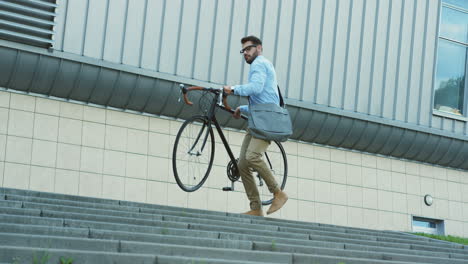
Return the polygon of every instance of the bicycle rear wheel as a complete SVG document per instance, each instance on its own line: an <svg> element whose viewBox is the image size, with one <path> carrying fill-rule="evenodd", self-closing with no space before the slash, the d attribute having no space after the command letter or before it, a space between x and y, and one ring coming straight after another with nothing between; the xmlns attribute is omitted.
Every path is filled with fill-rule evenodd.
<svg viewBox="0 0 468 264"><path fill-rule="evenodd" d="M265 153L264 152L263 158L267 165L271 169L272 174L279 186L281 190L284 190L286 184L288 168L287 159L284 149L280 143L273 140ZM273 195L268 189L266 184L257 172L256 181L260 196L263 205L268 205L272 203L273 199Z"/></svg>
<svg viewBox="0 0 468 264"><path fill-rule="evenodd" d="M206 116L193 116L184 122L177 134L173 150L173 159L172 159L174 178L181 189L187 192L192 192L200 188L206 180L210 172L213 162L215 147L213 131Z"/></svg>

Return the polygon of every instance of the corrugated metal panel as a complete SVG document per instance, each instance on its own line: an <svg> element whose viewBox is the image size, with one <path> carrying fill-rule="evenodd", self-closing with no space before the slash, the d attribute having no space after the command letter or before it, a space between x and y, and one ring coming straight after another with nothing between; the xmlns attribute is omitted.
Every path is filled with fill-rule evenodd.
<svg viewBox="0 0 468 264"><path fill-rule="evenodd" d="M440 1L398 0L298 0L288 1L272 0L246 1L196 0L192 1L174 0L91 0L75 1L63 0L58 7L56 49L107 61L217 84L236 84L244 82L247 77L248 67L238 53L240 45L239 40L244 35L253 34L263 37L265 54L276 66L279 84L287 98L414 124L467 135L468 129L465 123L432 116L432 99Z"/></svg>
<svg viewBox="0 0 468 264"><path fill-rule="evenodd" d="M168 74L157 73L120 64L120 65L68 53L55 52L53 55L38 48L32 52L26 48L19 49L12 45L8 47L0 46L0 73L0 86L25 92L39 94L121 109L185 119L200 110L186 106L178 101L180 97L177 84L182 83L206 86L208 82L201 82ZM288 99L287 101L294 127L293 139L324 144L401 158L410 159L463 169L468 169L468 149L467 138L433 129L426 129L391 120L346 111L296 100ZM230 114L220 111L219 120L222 125L240 129L245 128L245 122L233 119ZM245 98L230 97L230 102L233 106L245 102ZM194 94L192 100L199 104L200 94Z"/></svg>
<svg viewBox="0 0 468 264"><path fill-rule="evenodd" d="M12 41L22 42L31 45L48 48L54 45L55 24L56 10L57 5L55 0L33 0L29 1L13 0L2 0L0 3L0 38Z"/></svg>

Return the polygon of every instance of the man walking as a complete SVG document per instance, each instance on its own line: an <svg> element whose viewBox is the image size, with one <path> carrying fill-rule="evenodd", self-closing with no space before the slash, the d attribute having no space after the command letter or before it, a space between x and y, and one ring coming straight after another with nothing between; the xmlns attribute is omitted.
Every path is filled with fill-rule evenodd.
<svg viewBox="0 0 468 264"><path fill-rule="evenodd" d="M262 206L259 193L252 173L252 169L258 172L267 185L269 190L275 196L272 204L268 210L267 215L273 213L280 209L286 202L289 199L285 192L281 191L269 168L262 158L263 154L267 149L271 142L266 140L255 138L248 131L244 138L241 149L238 166L240 173L250 204L251 211L244 213L248 215L263 216ZM253 105L261 103L274 103L279 105L279 97L277 87L277 82L276 73L272 63L262 56L262 41L258 38L254 36L248 36L241 39L242 48L240 52L243 55L246 62L251 65L248 78L248 83L243 85L227 86L223 87L226 94L233 94L243 96L249 96L249 103ZM233 115L237 120L242 113L248 113L249 110L248 105L238 106Z"/></svg>

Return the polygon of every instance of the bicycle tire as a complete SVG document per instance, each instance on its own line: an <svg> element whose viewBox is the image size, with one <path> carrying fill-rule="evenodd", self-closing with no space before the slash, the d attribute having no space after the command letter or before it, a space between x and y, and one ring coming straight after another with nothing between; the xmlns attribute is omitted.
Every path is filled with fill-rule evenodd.
<svg viewBox="0 0 468 264"><path fill-rule="evenodd" d="M176 182L181 189L187 192L192 192L197 190L204 184L208 177L213 164L215 148L214 136L212 128L209 124L208 117L204 116L193 116L185 121L179 130L174 143L172 162L174 175ZM197 166L200 169L197 171Z"/></svg>
<svg viewBox="0 0 468 264"><path fill-rule="evenodd" d="M284 190L286 183L288 170L287 157L283 147L280 142L272 141L264 156L265 161L272 171L274 177L279 185L281 190ZM258 186L260 195L262 201L262 205L268 205L272 203L273 199L273 194L270 193L265 183L263 183L263 186ZM268 158L270 159L268 162Z"/></svg>

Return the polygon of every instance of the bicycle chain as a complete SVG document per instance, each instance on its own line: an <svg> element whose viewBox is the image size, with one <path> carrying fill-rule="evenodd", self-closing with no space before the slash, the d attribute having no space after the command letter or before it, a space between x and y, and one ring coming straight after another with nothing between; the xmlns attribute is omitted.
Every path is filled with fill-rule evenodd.
<svg viewBox="0 0 468 264"><path fill-rule="evenodd" d="M236 165L235 167L232 161L232 160L228 163L227 168L227 174L229 179L233 182L238 181L240 177L240 174ZM236 159L236 163L238 163L238 160L240 159Z"/></svg>

